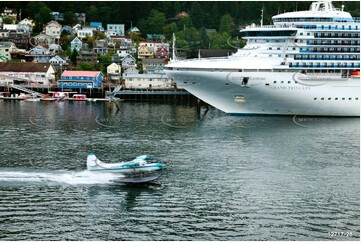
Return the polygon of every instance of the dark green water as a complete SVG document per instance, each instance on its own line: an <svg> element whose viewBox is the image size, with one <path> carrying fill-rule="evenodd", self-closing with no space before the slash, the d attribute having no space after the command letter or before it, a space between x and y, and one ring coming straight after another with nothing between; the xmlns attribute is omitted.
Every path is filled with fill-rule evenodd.
<svg viewBox="0 0 361 242"><path fill-rule="evenodd" d="M349 118L246 116L228 116L214 109L198 115L194 107L171 104L121 102L118 113L112 104L71 102L37 103L0 101L0 240L360 240L360 126L358 118ZM114 175L95 175L86 171L86 156L89 151L94 151L100 159L106 162L125 161L142 154L150 154L168 167L154 184L138 187L121 186L113 183Z"/></svg>

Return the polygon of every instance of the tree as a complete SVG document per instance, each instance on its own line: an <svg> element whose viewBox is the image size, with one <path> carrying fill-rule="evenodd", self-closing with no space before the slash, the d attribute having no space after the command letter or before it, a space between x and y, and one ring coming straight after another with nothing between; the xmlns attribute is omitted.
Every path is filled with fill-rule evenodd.
<svg viewBox="0 0 361 242"><path fill-rule="evenodd" d="M220 21L219 32L220 33L231 33L235 26L232 17L228 14L225 15L224 14Z"/></svg>
<svg viewBox="0 0 361 242"><path fill-rule="evenodd" d="M77 61L78 51L75 49L74 48L70 56L70 59L73 65L75 66L77 65Z"/></svg>
<svg viewBox="0 0 361 242"><path fill-rule="evenodd" d="M95 5L91 5L86 12L87 20L88 21L96 21L98 16L98 9Z"/></svg>
<svg viewBox="0 0 361 242"><path fill-rule="evenodd" d="M167 39L171 39L173 34L174 33L178 31L177 24L175 22L171 22L173 23L168 24L163 27L163 32L166 38Z"/></svg>
<svg viewBox="0 0 361 242"><path fill-rule="evenodd" d="M166 20L167 21L164 13L157 10L152 9L148 18L147 19L146 24L147 22L147 33L153 34L158 33L162 33L162 27L166 24Z"/></svg>
<svg viewBox="0 0 361 242"><path fill-rule="evenodd" d="M209 20L208 22L209 16L207 12L202 6L200 2L196 1L195 0L192 4L191 10L190 12L190 16L195 27L199 29L199 28L206 27L209 22Z"/></svg>
<svg viewBox="0 0 361 242"><path fill-rule="evenodd" d="M74 22L75 15L72 11L68 11L64 13L64 24L68 25L72 25Z"/></svg>
<svg viewBox="0 0 361 242"><path fill-rule="evenodd" d="M13 24L13 19L12 19L8 17L4 17L3 20L3 24Z"/></svg>

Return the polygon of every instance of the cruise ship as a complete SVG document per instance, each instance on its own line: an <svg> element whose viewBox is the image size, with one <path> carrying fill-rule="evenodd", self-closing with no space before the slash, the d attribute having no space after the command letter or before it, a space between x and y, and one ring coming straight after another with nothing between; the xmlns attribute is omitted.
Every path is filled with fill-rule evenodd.
<svg viewBox="0 0 361 242"><path fill-rule="evenodd" d="M360 116L360 105L359 101L360 91L360 18L354 18L346 11L334 7L331 1L312 2L309 10L284 13L272 17L273 25L251 25L239 31L241 36L247 44L232 55L222 58L201 58L185 60L178 60L174 57L165 68L166 74L172 78L178 85L205 102L229 114L301 115L324 116Z"/></svg>

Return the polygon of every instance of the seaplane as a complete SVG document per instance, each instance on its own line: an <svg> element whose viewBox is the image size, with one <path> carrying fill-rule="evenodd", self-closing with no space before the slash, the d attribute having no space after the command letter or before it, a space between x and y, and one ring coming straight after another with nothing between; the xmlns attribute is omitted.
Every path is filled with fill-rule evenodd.
<svg viewBox="0 0 361 242"><path fill-rule="evenodd" d="M157 163L149 163L146 161L150 159L150 156L146 155L142 155L137 157L131 161L126 162L114 163L105 163L99 160L93 152L89 152L87 158L87 167L88 171L97 172L118 173L128 175L133 175L138 174L149 173L163 169L164 165Z"/></svg>

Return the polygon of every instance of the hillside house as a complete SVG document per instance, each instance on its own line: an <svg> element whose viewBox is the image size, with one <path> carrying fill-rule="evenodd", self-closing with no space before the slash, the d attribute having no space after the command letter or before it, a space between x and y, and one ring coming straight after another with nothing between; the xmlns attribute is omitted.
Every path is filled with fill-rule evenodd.
<svg viewBox="0 0 361 242"><path fill-rule="evenodd" d="M138 58L142 59L143 58L153 58L154 56L154 43L140 43L140 46L138 48Z"/></svg>
<svg viewBox="0 0 361 242"><path fill-rule="evenodd" d="M72 52L75 48L76 49L78 53L82 48L83 44L81 40L77 37L76 37L71 41L70 45L71 43L71 47L70 48Z"/></svg>
<svg viewBox="0 0 361 242"><path fill-rule="evenodd" d="M61 33L62 25L60 24L56 21L52 20L53 21L48 22L45 27L44 30L45 34L50 36L54 38L59 38Z"/></svg>
<svg viewBox="0 0 361 242"><path fill-rule="evenodd" d="M100 55L106 55L108 51L109 50L107 41L103 39L99 40L95 40L94 42L94 46L93 48L94 52Z"/></svg>
<svg viewBox="0 0 361 242"><path fill-rule="evenodd" d="M52 36L45 34L39 34L39 35L32 37L30 41L33 46L41 45L42 46L47 47L52 44L55 43L55 38Z"/></svg>
<svg viewBox="0 0 361 242"><path fill-rule="evenodd" d="M14 23L16 22L18 17L18 13L16 9L14 8L9 8L5 7L5 8L0 9L0 16L9 18L13 20L13 24Z"/></svg>
<svg viewBox="0 0 361 242"><path fill-rule="evenodd" d="M41 63L49 63L49 60L56 55L52 53L50 53L48 49L43 47L43 46L38 45L30 50L28 54L25 55L26 62L27 61Z"/></svg>
<svg viewBox="0 0 361 242"><path fill-rule="evenodd" d="M89 35L89 37L93 37L93 30L94 29L85 27L82 29L78 29L77 32L77 37L80 39L84 39L88 37Z"/></svg>
<svg viewBox="0 0 361 242"><path fill-rule="evenodd" d="M9 41L5 42L0 42L0 56L2 56L0 62L4 62L12 60L11 59L11 52L16 49L16 48L15 44Z"/></svg>
<svg viewBox="0 0 361 242"><path fill-rule="evenodd" d="M115 36L124 36L125 34L125 29L124 24L107 24L107 31L111 32L115 34ZM112 36L114 36L113 34Z"/></svg>
<svg viewBox="0 0 361 242"><path fill-rule="evenodd" d="M49 60L49 63L52 64L55 70L56 71L60 71L62 74L62 71L67 70L69 66L69 65L66 60L65 60L59 56L57 55L55 56Z"/></svg>
<svg viewBox="0 0 361 242"><path fill-rule="evenodd" d="M146 73L155 73L160 72L164 69L165 61L164 59L148 58L144 58L146 59L142 59L142 61L143 71Z"/></svg>
<svg viewBox="0 0 361 242"><path fill-rule="evenodd" d="M126 69L130 66L136 66L136 60L133 56L129 55L125 56L125 57L121 59L121 64L124 70L125 69Z"/></svg>
<svg viewBox="0 0 361 242"><path fill-rule="evenodd" d="M114 63L110 64L107 68L107 74L110 79L111 80L116 81L120 80L121 74L121 65L115 64L117 63Z"/></svg>
<svg viewBox="0 0 361 242"><path fill-rule="evenodd" d="M0 30L0 40L1 40L5 39L3 38L8 39L10 31L8 30Z"/></svg>
<svg viewBox="0 0 361 242"><path fill-rule="evenodd" d="M29 50L30 46L30 34L28 33L24 33L10 32L8 37L9 41L13 42L16 46L16 47L20 49Z"/></svg>

